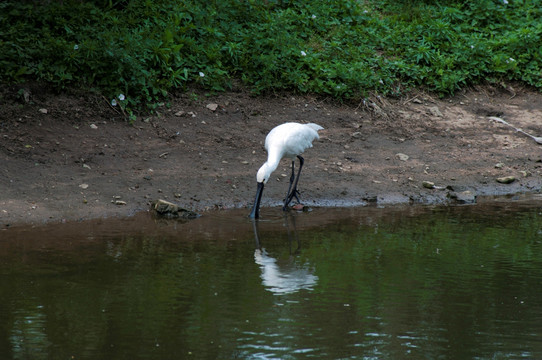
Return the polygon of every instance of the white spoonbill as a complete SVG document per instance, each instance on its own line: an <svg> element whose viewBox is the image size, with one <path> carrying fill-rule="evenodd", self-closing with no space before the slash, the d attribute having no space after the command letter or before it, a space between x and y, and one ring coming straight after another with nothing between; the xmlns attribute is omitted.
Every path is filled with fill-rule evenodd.
<svg viewBox="0 0 542 360"><path fill-rule="evenodd" d="M255 200L249 218L259 218L259 208L264 186L267 182L272 172L276 170L281 159L285 157L292 159L292 172L287 194L284 203L283 210L287 210L287 207L294 197L299 202L297 186L302 168L305 160L300 155L308 148L312 148L312 143L315 139L319 139L318 131L324 128L314 123L304 124L289 122L280 125L272 129L268 134L265 141L265 148L268 154L267 160L257 172L257 190ZM300 164L297 176L295 178L294 167L296 156L299 160Z"/></svg>

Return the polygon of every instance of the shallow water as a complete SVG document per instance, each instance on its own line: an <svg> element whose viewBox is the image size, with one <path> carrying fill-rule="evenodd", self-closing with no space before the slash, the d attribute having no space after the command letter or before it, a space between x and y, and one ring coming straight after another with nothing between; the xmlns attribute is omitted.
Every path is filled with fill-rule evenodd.
<svg viewBox="0 0 542 360"><path fill-rule="evenodd" d="M132 219L84 222L0 231L0 359L291 359L529 359L542 358L542 203L507 201L469 207L423 207L316 209L312 212L285 216L277 209L264 209L257 227L246 218L246 210L215 212L190 222L158 221L143 213Z"/></svg>

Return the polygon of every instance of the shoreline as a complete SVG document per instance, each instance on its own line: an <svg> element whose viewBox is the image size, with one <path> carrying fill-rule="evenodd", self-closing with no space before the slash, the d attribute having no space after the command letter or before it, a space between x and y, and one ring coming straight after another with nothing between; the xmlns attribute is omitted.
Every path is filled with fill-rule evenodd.
<svg viewBox="0 0 542 360"><path fill-rule="evenodd" d="M255 97L243 92L200 97L196 102L186 94L173 98L171 107L157 110L156 114L129 124L106 104L98 99L76 93L53 94L39 88L30 89L32 102L22 104L16 88L2 88L0 139L0 228L17 224L35 224L130 216L149 209L152 201L162 199L199 213L216 209L250 209L256 189L256 172L267 157L263 144L269 129L284 122L316 123L324 127L313 147L304 153L305 164L299 185L302 201L306 206L321 207L409 204L450 204L467 202L475 196L506 196L540 192L542 188L542 153L540 145L507 126L491 120L496 114L518 128L535 135L542 133L538 119L542 117L542 94L531 89L519 88L513 98L504 89L488 87L481 89L472 89L446 99L435 99L421 92L402 99L387 99L379 108L364 109L304 95L283 94L279 96ZM263 210L279 204L287 187L290 164L284 159L266 185L261 204ZM502 177L515 179L512 183L502 184L495 181Z"/></svg>

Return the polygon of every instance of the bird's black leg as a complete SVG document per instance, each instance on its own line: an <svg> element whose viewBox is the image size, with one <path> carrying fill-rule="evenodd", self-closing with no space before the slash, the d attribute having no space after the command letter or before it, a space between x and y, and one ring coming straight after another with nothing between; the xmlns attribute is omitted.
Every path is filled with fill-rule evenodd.
<svg viewBox="0 0 542 360"><path fill-rule="evenodd" d="M293 184L293 188L290 193L290 189L289 187L289 192L285 200L284 207L283 205L283 210L287 210L289 203L293 200L294 196L298 203L300 202L298 195L299 195L299 190L298 192L297 186L302 168L304 163L304 158L299 155L296 157L300 160L300 165L297 176Z"/></svg>
<svg viewBox="0 0 542 360"><path fill-rule="evenodd" d="M290 179L289 185L286 196L284 200L284 204L283 209L284 211L288 209L287 208L288 202L287 204L288 199L290 196L290 191L294 182L295 178L295 172L294 170L295 162L296 161L292 160L292 171Z"/></svg>

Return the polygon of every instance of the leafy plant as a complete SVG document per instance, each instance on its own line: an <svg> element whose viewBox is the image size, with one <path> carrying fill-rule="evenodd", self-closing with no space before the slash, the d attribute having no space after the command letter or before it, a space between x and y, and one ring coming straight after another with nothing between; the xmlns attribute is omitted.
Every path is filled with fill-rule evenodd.
<svg viewBox="0 0 542 360"><path fill-rule="evenodd" d="M133 115L140 110L152 110L174 90L185 90L195 85L214 91L230 90L235 78L257 93L281 90L327 94L342 99L362 98L370 92L397 95L414 86L421 86L442 95L450 94L464 86L486 79L521 81L542 89L541 64L542 8L535 1L487 0L473 2L449 1L378 0L361 2L356 0L290 1L234 1L164 0L98 1L84 2L73 0L36 2L7 0L0 4L0 82L44 81L58 87L81 86L96 90L111 100L124 93L123 110Z"/></svg>

